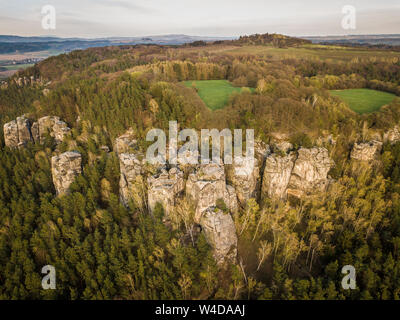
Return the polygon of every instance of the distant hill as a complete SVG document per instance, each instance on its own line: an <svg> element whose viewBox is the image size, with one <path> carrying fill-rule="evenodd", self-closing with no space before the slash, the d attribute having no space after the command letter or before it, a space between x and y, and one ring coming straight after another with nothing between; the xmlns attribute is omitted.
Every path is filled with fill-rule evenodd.
<svg viewBox="0 0 400 320"><path fill-rule="evenodd" d="M381 45L396 46L400 46L400 34L386 34L382 35L354 35L332 36L317 36L303 37L315 43L341 44L354 45Z"/></svg>
<svg viewBox="0 0 400 320"><path fill-rule="evenodd" d="M303 39L287 36L279 34L271 34L268 33L264 34L256 34L248 36L241 36L237 41L232 41L239 44L254 45L271 45L275 47L294 47L306 44L311 44L311 41Z"/></svg>
<svg viewBox="0 0 400 320"><path fill-rule="evenodd" d="M162 35L139 37L121 37L99 38L94 39L76 38L39 37L24 37L8 35L0 35L0 54L33 52L35 51L52 50L68 52L74 50L95 47L126 45L147 44L172 45L178 45L200 41L209 42L235 39L232 37L210 37L192 36L177 34L173 35Z"/></svg>

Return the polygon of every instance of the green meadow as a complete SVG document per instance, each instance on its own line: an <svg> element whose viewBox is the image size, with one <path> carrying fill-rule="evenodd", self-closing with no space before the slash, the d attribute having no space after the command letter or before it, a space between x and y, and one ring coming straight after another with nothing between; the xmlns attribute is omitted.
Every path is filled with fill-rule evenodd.
<svg viewBox="0 0 400 320"><path fill-rule="evenodd" d="M371 113L379 110L383 106L388 104L393 101L396 95L389 93L375 90L367 89L348 89L346 90L330 90L331 94L340 98L354 111L360 114Z"/></svg>
<svg viewBox="0 0 400 320"><path fill-rule="evenodd" d="M243 90L254 90L247 88L242 88L234 87L229 81L225 80L202 80L198 81L184 81L185 86L192 88L196 88L197 92L200 97L204 102L211 110L215 110L224 108L228 102L230 95L235 92L240 92Z"/></svg>

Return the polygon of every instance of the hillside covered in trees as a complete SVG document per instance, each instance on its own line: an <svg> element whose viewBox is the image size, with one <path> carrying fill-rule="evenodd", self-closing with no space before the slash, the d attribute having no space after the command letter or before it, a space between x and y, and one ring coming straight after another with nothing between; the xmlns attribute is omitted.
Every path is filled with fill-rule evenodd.
<svg viewBox="0 0 400 320"><path fill-rule="evenodd" d="M238 41L218 41L212 44L176 46L143 45L93 48L49 58L7 80L0 87L0 127L23 115L32 124L47 116L57 116L68 125L68 135L59 141L48 132L36 140L31 135L23 146L18 148L7 147L5 132L0 132L0 299L400 299L400 293L400 118L400 98L396 98L374 113L356 114L339 98L330 94L329 90L368 88L400 95L400 55L393 51L311 45L308 41L277 35L242 36ZM135 141L135 152L146 152L146 134L152 127L167 130L171 120L177 121L180 128L254 129L256 140L270 150L259 169L255 195L244 200L238 195L239 207L229 212L229 201L216 202L217 211L231 215L237 238L237 256L221 265L215 258L215 249L204 226L195 222L196 208L184 196L177 199L171 211L159 203L150 209L140 190L125 203L121 199L121 175L126 174L116 140L128 131ZM285 189L284 196L276 198L271 193L265 180L269 159L297 158L293 162L295 169L302 154L312 154L317 148L326 160L323 191L299 194ZM227 80L234 86L252 88L232 93L225 108L213 111L208 108L193 88L185 86L184 81ZM69 151L80 152L83 170L71 184L67 193L60 196L54 182L53 157ZM40 269L49 263L57 269L57 290L42 290ZM353 265L357 272L357 289L343 290L341 268L346 265ZM200 173L182 170L185 181L199 179ZM236 185L226 168L227 182ZM143 180L154 174L146 171Z"/></svg>

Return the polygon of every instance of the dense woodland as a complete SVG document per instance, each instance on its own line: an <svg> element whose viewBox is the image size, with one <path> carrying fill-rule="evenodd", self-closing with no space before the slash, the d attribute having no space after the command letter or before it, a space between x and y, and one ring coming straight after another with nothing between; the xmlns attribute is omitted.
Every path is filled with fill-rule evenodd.
<svg viewBox="0 0 400 320"><path fill-rule="evenodd" d="M355 164L348 158L353 143L369 139L374 132L382 132L400 123L400 98L375 113L360 115L353 112L343 102L329 94L329 89L372 88L400 95L400 60L382 55L344 60L273 57L242 51L233 54L227 49L266 44L267 37L241 37L238 42L176 47L150 46L129 46L94 48L49 58L13 77L30 76L43 80L33 85L19 86L11 78L7 89L0 89L0 126L25 112L33 119L47 115L57 115L72 127L72 137L58 146L58 151L77 150L83 154L84 171L73 184L69 195L56 197L50 170L50 159L54 152L54 141L49 138L43 145L35 144L14 151L4 146L2 129L0 138L0 299L400 299L400 144L386 144L379 160L372 164ZM118 158L114 153L106 154L99 146L106 145L112 149L113 140L132 126L143 149L146 132L152 128L168 128L168 120L176 120L183 128L254 128L257 137L267 143L275 132L287 134L296 148L317 145L318 138L332 134L337 140L337 145L327 147L336 164L330 174L335 180L326 194L310 197L293 207L284 202L266 201L259 204L253 199L234 217L239 236L239 263L220 269L216 265L204 236L200 234L195 243L186 240L186 224L179 211L173 227L164 224L162 207L152 216L135 207L128 209L120 205L118 192L119 170ZM227 79L236 86L256 88L254 92L234 93L223 110L210 111L192 88L185 88L181 80ZM57 290L42 290L40 269L48 263L57 268ZM357 290L341 289L341 268L349 263L357 269ZM278 47L299 46L304 42L272 37Z"/></svg>

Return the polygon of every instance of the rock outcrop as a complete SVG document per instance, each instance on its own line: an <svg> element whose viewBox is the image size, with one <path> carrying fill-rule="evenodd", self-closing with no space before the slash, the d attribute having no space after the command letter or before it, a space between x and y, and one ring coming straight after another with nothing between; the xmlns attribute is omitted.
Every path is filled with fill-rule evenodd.
<svg viewBox="0 0 400 320"><path fill-rule="evenodd" d="M193 200L196 208L196 217L200 216L204 211L211 207L215 207L217 203L217 200L223 200L228 209L232 212L237 211L237 201L235 191L232 186L227 186L225 177L224 166L213 163L201 165L196 172L189 175L186 185L186 195Z"/></svg>
<svg viewBox="0 0 400 320"><path fill-rule="evenodd" d="M384 139L383 137L384 142L388 142L393 144L398 142L399 140L400 142L400 130L398 126L395 126L395 127L391 129L387 132L384 135Z"/></svg>
<svg viewBox="0 0 400 320"><path fill-rule="evenodd" d="M366 143L355 143L351 153L351 158L355 160L362 161L367 161L365 162L373 161L381 151L382 149L382 142L374 140Z"/></svg>
<svg viewBox="0 0 400 320"><path fill-rule="evenodd" d="M183 174L184 173L177 168L173 168L168 171L164 169L160 174L152 176L148 178L148 205L150 212L153 212L155 207L157 203L160 203L163 207L165 211L165 215L168 216L174 210L178 196L184 191L185 184Z"/></svg>
<svg viewBox="0 0 400 320"><path fill-rule="evenodd" d="M226 260L232 263L236 263L237 253L237 238L235 226L232 218L230 214L213 207L204 211L201 216L199 221L208 243L210 244L213 249L213 254L215 259L218 264L223 264Z"/></svg>
<svg viewBox="0 0 400 320"><path fill-rule="evenodd" d="M259 140L256 140L254 144L254 148L255 158L257 159L260 169L263 169L263 166L265 163L266 158L271 154L271 151L270 146Z"/></svg>
<svg viewBox="0 0 400 320"><path fill-rule="evenodd" d="M67 193L70 186L77 176L81 174L82 157L80 153L75 151L69 151L57 156L52 157L51 162L51 168L53 181L57 194L58 195L62 195Z"/></svg>
<svg viewBox="0 0 400 320"><path fill-rule="evenodd" d="M274 154L267 158L264 173L262 189L263 194L270 198L277 199L286 199L288 193L297 198L303 195L324 191L329 183L328 173L334 164L333 160L329 157L328 150L324 148L312 148L310 149L302 148L298 150L297 154L293 152L285 156Z"/></svg>
<svg viewBox="0 0 400 320"><path fill-rule="evenodd" d="M270 198L275 198L282 199L286 198L287 187L289 183L291 175L294 166L295 156L294 152L284 156L273 154L268 157L266 161L263 178L262 189L263 194Z"/></svg>
<svg viewBox="0 0 400 320"><path fill-rule="evenodd" d="M47 135L49 135L55 139L56 143L61 143L66 136L70 134L71 130L65 122L61 121L59 117L55 116L46 116L41 118L35 123L32 126L34 129L32 133L34 140L43 143Z"/></svg>
<svg viewBox="0 0 400 320"><path fill-rule="evenodd" d="M120 170L120 184L119 182L120 198L121 202L127 207L130 200L134 200L138 205L143 205L144 190L143 177L142 175L143 171L143 162L140 154L131 154L123 153L119 154Z"/></svg>
<svg viewBox="0 0 400 320"><path fill-rule="evenodd" d="M233 165L227 166L227 172L228 180L236 192L237 197L241 205L244 206L250 198L257 198L258 194L257 189L260 176L260 168L258 164L258 160L256 159L253 160L245 157L235 157L233 160Z"/></svg>
<svg viewBox="0 0 400 320"><path fill-rule="evenodd" d="M316 148L308 149L302 148L298 150L298 155L290 178L289 185L290 189L299 191L306 194L325 191L328 184L328 173L334 164L333 160L329 157L328 150L324 148Z"/></svg>
<svg viewBox="0 0 400 320"><path fill-rule="evenodd" d="M5 124L4 129L5 145L11 147L18 147L26 145L30 141L38 143L43 143L47 134L55 138L56 143L60 143L64 140L65 136L69 135L71 130L65 122L61 121L59 117L47 116L39 119L38 121L31 124L29 120L24 115L15 120Z"/></svg>
<svg viewBox="0 0 400 320"><path fill-rule="evenodd" d="M28 142L33 140L32 137L30 128L31 128L29 120L24 116L22 116L4 125L4 133L5 145L11 148L21 147L28 143Z"/></svg>

